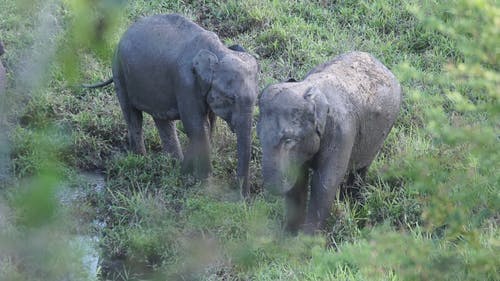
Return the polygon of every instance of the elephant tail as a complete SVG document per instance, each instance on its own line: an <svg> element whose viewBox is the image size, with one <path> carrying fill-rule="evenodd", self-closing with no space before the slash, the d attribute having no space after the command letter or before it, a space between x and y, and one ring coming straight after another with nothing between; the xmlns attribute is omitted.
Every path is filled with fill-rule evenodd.
<svg viewBox="0 0 500 281"><path fill-rule="evenodd" d="M113 78L111 78L107 80L106 81L95 84L82 84L82 87L87 88L98 88L103 87L112 83L113 83Z"/></svg>

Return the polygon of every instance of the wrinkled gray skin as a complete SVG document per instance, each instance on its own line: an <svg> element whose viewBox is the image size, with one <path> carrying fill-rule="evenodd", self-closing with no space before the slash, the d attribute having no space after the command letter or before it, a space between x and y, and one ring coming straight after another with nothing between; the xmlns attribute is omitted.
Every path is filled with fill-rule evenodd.
<svg viewBox="0 0 500 281"><path fill-rule="evenodd" d="M273 193L284 195L286 199L287 218L286 229L294 233L301 228L307 233L313 233L323 227L338 189L345 178L352 180L357 173L363 176L379 150L388 134L400 110L401 96L401 87L394 75L383 65L370 54L359 52L352 52L337 57L309 72L303 81L278 83L267 87L259 100L260 114L258 125L258 134L262 146L263 158L262 163L264 186ZM309 182L310 186L310 200L307 206Z"/></svg>
<svg viewBox="0 0 500 281"><path fill-rule="evenodd" d="M0 62L0 96L5 91L6 83L6 74L5 69L1 61ZM2 42L0 40L0 55L1 57L4 53L4 47Z"/></svg>
<svg viewBox="0 0 500 281"><path fill-rule="evenodd" d="M247 196L249 192L248 180L251 142L251 128L252 116L258 93L258 64L254 57L244 52L240 46L234 46L232 50L223 45L216 34L205 30L191 21L179 15L173 14L146 17L133 24L126 32L121 39L116 52L113 65L113 81L128 128L128 136L131 149L137 153L145 154L142 125L142 111L152 115L160 135L164 149L169 154L178 159L183 159L183 170L192 172L200 178L208 177L211 169L209 153L210 149L210 138L215 120L215 115L221 117L237 135L238 166L237 170L238 182L242 189L243 196ZM174 120L182 121L186 133L190 141L189 146L183 156L177 135Z"/></svg>

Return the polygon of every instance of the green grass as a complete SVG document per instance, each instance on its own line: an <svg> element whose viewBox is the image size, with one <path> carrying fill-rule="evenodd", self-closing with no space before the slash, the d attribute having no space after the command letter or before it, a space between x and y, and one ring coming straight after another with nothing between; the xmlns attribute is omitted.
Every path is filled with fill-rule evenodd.
<svg viewBox="0 0 500 281"><path fill-rule="evenodd" d="M72 218L99 219L107 222L100 239L100 251L103 259L101 278L115 280L498 280L500 192L499 149L498 135L500 107L499 103L498 24L500 9L494 1L259 1L102 1L94 5L87 1L19 1L0 0L0 38L6 46L6 54L1 58L8 71L9 88L5 96L0 97L6 118L0 124L10 139L10 178L0 181L0 275L10 280L54 280L69 276L76 280L93 280L80 270L81 254L68 243L70 235L82 231ZM261 67L260 88L292 77L300 79L314 66L346 51L359 50L372 53L394 72L403 86L404 98L401 113L362 186L361 199L335 202L324 233L318 237L290 236L282 232L284 209L282 198L267 198L263 193L260 172L260 145L254 133L252 150L251 185L257 192L251 202L242 202L233 183L236 163L235 137L219 119L212 149L213 177L204 184L180 173L179 163L161 154L160 140L150 117L145 118L146 157L126 153L126 128L112 87L92 91L79 88L78 83L107 79L111 72L111 55L121 35L128 25L141 16L169 12L181 13L218 34L227 45L238 43L258 58ZM40 73L32 72L42 83L25 88L19 68L38 52L49 55L53 50L34 50L29 47L41 42L38 11L51 11L62 31L51 38L56 54ZM61 185L88 189L82 203L70 208L58 208L54 197ZM95 195L90 185L77 176L81 170L102 170L106 177L106 190ZM179 124L180 139L184 145L187 140ZM47 3L56 3L56 9L49 9Z"/></svg>

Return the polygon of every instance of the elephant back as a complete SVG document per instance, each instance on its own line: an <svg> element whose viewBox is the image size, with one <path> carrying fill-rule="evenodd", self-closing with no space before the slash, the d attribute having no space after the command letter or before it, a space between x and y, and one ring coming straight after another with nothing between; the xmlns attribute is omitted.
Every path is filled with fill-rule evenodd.
<svg viewBox="0 0 500 281"><path fill-rule="evenodd" d="M352 102L354 106L360 109L364 112L391 112L398 113L401 101L401 87L398 81L392 72L373 56L364 52L351 52L339 56L315 68L307 74L306 80L325 80L334 87L343 90L339 94L348 96L347 98Z"/></svg>

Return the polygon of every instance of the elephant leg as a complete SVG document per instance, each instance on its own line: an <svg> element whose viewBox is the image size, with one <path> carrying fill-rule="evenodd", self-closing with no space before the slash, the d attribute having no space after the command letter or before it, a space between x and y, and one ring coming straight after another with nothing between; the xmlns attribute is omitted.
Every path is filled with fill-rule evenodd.
<svg viewBox="0 0 500 281"><path fill-rule="evenodd" d="M143 131L142 125L143 121L143 116L142 112L136 109L128 102L126 90L121 86L121 82L116 78L115 84L115 88L124 117L126 123L128 127L128 140L130 148L133 152L142 155L146 154L146 148L145 150Z"/></svg>
<svg viewBox="0 0 500 281"><path fill-rule="evenodd" d="M156 118L153 118L156 126L158 130L163 146L164 151L171 156L176 159L183 160L183 155L179 141L176 129L175 120L168 120Z"/></svg>
<svg viewBox="0 0 500 281"><path fill-rule="evenodd" d="M208 177L211 171L210 156L209 125L206 116L202 116L201 114L191 112L192 114L186 118L181 117L186 132L190 141L184 157L182 168L182 172L193 172L197 178L204 179Z"/></svg>
<svg viewBox="0 0 500 281"><path fill-rule="evenodd" d="M309 174L308 167L305 166L300 169L300 174L297 179L297 181L292 189L286 193L285 197L286 217L286 223L285 230L293 234L296 234L300 227L305 221L306 213L307 195L309 179Z"/></svg>
<svg viewBox="0 0 500 281"><path fill-rule="evenodd" d="M125 114L126 116L125 118L128 125L128 137L129 143L131 150L138 154L145 155L146 151L144 141L143 130L142 126L143 120L143 116L142 112L134 108L127 109Z"/></svg>
<svg viewBox="0 0 500 281"><path fill-rule="evenodd" d="M311 184L311 191L309 205L308 207L306 221L303 227L306 234L313 234L323 228L325 220L327 219L330 213L330 209L333 203L339 185L341 181L341 176L335 177L326 183L323 177L329 177L328 175L324 175L322 171L314 171Z"/></svg>
<svg viewBox="0 0 500 281"><path fill-rule="evenodd" d="M311 186L311 192L306 221L304 227L304 231L311 234L323 228L326 220L330 214L331 207L336 196L339 187L347 171L354 140L354 133L347 128L343 128L337 127L331 134L335 135L329 137L332 141L321 148L313 168L314 171Z"/></svg>

